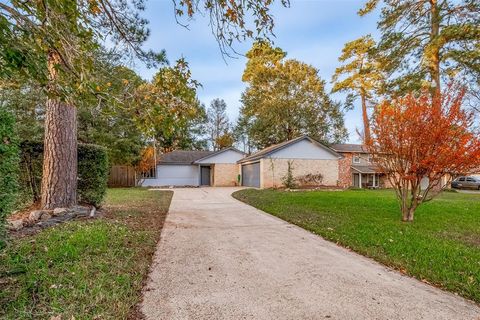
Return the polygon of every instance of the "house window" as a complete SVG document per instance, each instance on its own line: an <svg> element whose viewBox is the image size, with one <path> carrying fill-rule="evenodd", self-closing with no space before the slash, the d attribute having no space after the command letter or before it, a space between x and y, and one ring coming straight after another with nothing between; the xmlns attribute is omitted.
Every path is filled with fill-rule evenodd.
<svg viewBox="0 0 480 320"><path fill-rule="evenodd" d="M372 155L368 155L368 162L371 163L373 162L373 159Z"/></svg>
<svg viewBox="0 0 480 320"><path fill-rule="evenodd" d="M358 156L354 156L353 159L353 163L359 164L360 162L360 157Z"/></svg>

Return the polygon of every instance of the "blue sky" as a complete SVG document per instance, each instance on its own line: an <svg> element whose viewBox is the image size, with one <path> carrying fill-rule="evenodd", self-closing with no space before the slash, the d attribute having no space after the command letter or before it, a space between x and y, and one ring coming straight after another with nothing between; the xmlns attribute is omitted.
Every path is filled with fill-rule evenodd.
<svg viewBox="0 0 480 320"><path fill-rule="evenodd" d="M274 6L272 12L275 18L275 44L288 53L287 58L294 58L312 65L319 69L319 74L328 84L328 91L331 86L330 81L335 68L339 65L338 58L345 43L366 34L377 35L376 24L378 17L377 13L362 17L357 16L357 11L365 1L351 0L306 0L298 1L292 0L290 8L284 8L278 4ZM237 118L240 105L239 98L246 85L240 80L247 60L241 55L236 59L227 58L224 60L213 36L206 17L199 16L193 21L188 21L189 30L176 24L172 0L149 0L144 16L150 21L151 36L144 47L156 50L165 49L169 60L173 62L183 55L190 64L193 78L199 81L203 86L198 93L200 100L208 106L213 98L223 98L227 103L229 116L233 121ZM359 142L354 128L361 127L361 114L357 108L345 114L346 125L350 135L349 142ZM144 78L149 79L156 72L137 64L136 69ZM241 53L248 51L251 41L236 45L236 50ZM339 100L342 96L333 96Z"/></svg>

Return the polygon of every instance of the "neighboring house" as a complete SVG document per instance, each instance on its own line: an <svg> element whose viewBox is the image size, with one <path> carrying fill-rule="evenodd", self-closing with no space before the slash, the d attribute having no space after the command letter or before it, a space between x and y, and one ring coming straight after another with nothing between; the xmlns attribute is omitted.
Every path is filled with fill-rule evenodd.
<svg viewBox="0 0 480 320"><path fill-rule="evenodd" d="M345 188L349 187L366 188L381 188L390 187L390 184L385 174L372 162L372 158L364 145L354 144L335 144L330 147L344 157L339 162L339 186Z"/></svg>
<svg viewBox="0 0 480 320"><path fill-rule="evenodd" d="M238 161L241 167L242 185L246 186L264 188L275 188L282 187L283 183L282 180L287 175L288 163L291 164L293 175L299 185L310 185L337 186L339 177L339 162L342 158L342 156L330 148L307 136L303 136L298 138L268 147Z"/></svg>
<svg viewBox="0 0 480 320"><path fill-rule="evenodd" d="M156 170L151 178L144 178L140 181L140 185L149 187L156 186L234 186L238 185L239 167L238 169L237 161L245 157L246 154L234 148L228 148L218 151L189 151L179 150L160 155L157 163Z"/></svg>

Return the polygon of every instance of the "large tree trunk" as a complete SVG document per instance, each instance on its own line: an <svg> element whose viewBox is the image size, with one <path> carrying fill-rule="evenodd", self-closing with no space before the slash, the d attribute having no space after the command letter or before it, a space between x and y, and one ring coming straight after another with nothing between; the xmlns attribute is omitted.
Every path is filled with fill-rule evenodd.
<svg viewBox="0 0 480 320"><path fill-rule="evenodd" d="M51 209L59 207L69 207L76 204L77 175L77 111L75 107L64 102L57 98L51 98L57 96L56 91L55 82L57 78L57 69L61 64L60 56L55 51L51 51L48 56L49 86L49 97L46 104L44 150L43 171L41 191L41 206L45 209Z"/></svg>
<svg viewBox="0 0 480 320"><path fill-rule="evenodd" d="M69 207L76 204L77 174L77 126L76 119L77 112L75 107L61 102L59 100L49 99L47 103L45 125L44 156L43 165L42 188L41 204L43 209L51 209L59 207Z"/></svg>
<svg viewBox="0 0 480 320"><path fill-rule="evenodd" d="M361 95L362 111L363 122L364 132L364 143L367 144L370 142L371 138L370 127L367 109L366 95L363 91Z"/></svg>

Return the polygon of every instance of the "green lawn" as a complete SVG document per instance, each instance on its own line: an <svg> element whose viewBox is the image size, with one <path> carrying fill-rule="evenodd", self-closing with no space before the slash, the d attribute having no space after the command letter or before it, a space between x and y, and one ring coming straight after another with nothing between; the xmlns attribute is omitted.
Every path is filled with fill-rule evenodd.
<svg viewBox="0 0 480 320"><path fill-rule="evenodd" d="M318 234L323 237L417 278L454 292L480 303L480 194L443 193L440 197L421 206L418 210L413 223L402 223L397 203L393 192L386 190L376 191L358 190L340 191L288 192L282 191L245 189L234 193L234 197L285 220Z"/></svg>
<svg viewBox="0 0 480 320"><path fill-rule="evenodd" d="M112 189L108 191L105 207L106 216L93 220L75 221L42 231L37 235L13 241L5 251L0 253L0 319L46 319L60 315L62 319L102 319L115 319L136 318L136 306L140 299L140 292L170 203L172 192L150 191L143 189Z"/></svg>

